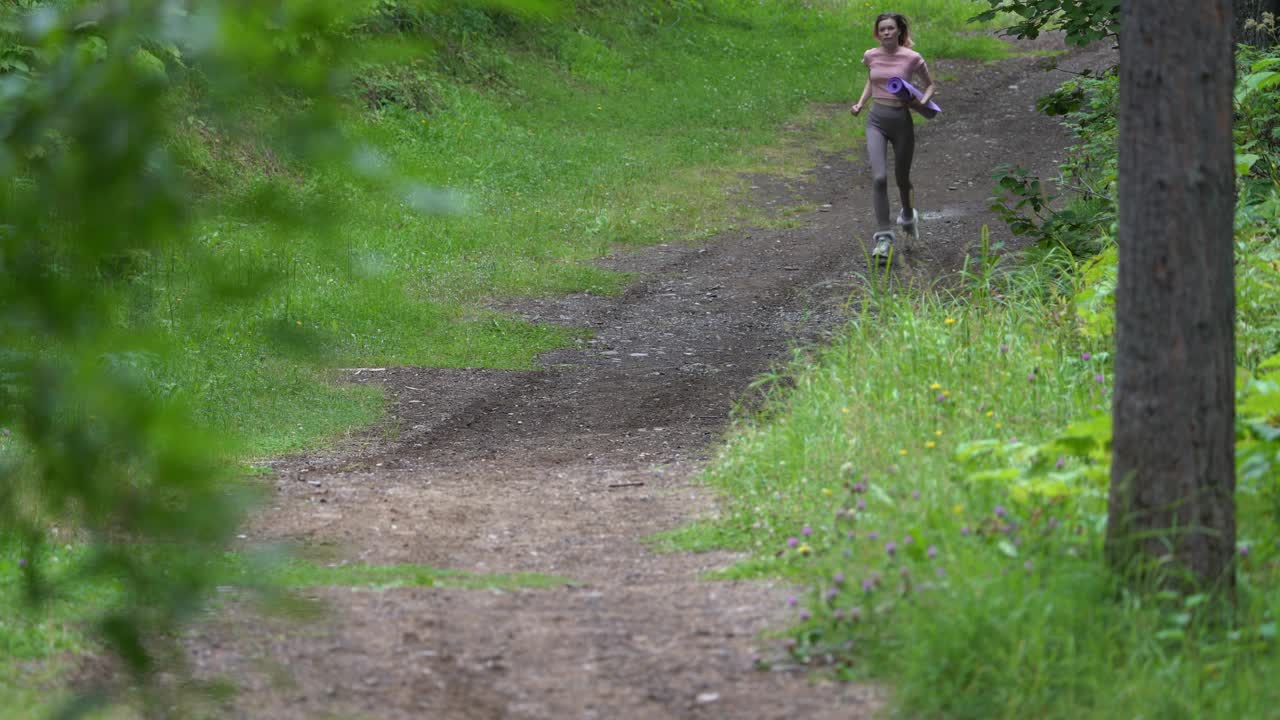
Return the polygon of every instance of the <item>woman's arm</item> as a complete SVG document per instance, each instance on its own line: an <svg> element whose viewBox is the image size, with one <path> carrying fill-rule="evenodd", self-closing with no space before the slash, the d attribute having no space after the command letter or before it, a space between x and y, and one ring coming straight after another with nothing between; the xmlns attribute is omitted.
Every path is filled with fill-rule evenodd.
<svg viewBox="0 0 1280 720"><path fill-rule="evenodd" d="M936 86L929 72L926 64L922 63L917 73L923 81L923 87L921 96L916 103L920 106L924 106L928 104L936 91Z"/></svg>
<svg viewBox="0 0 1280 720"><path fill-rule="evenodd" d="M850 111L854 116L858 115L865 104L871 93L871 82L869 77L868 77L858 101L851 107Z"/></svg>

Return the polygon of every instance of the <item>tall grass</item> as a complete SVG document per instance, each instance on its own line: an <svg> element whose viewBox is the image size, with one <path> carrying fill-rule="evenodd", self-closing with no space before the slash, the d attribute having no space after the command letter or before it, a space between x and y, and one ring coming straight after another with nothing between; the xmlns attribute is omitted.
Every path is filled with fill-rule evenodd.
<svg viewBox="0 0 1280 720"><path fill-rule="evenodd" d="M1280 692L1270 679L1280 670L1275 641L1280 598L1276 516L1260 495L1241 494L1241 536L1255 539L1241 563L1239 607L1227 612L1203 596L1129 592L1107 569L1101 549L1106 481L1077 456L1048 457L1047 486L1026 482L1015 466L1073 422L1109 408L1109 361L1103 348L1082 347L1065 298L1055 296L1031 268L1002 278L988 272L975 279L976 293L960 297L876 287L834 346L800 358L779 376L789 380L763 415L743 420L706 477L727 494L725 516L684 529L670 538L682 547L734 547L751 550L753 558L724 573L730 576L777 574L794 577L808 589L793 601L796 613L790 641L794 656L842 675L885 679L893 689L896 712L903 717L994 718L1271 717ZM992 448L1009 464L973 462L974 448Z"/></svg>

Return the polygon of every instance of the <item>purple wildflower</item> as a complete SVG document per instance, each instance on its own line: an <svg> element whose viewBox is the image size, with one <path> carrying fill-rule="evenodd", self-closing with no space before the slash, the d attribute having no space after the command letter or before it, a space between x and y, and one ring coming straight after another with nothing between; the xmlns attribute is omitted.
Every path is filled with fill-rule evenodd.
<svg viewBox="0 0 1280 720"><path fill-rule="evenodd" d="M18 561L18 566L24 568L27 566L28 562L26 558L20 558Z"/></svg>
<svg viewBox="0 0 1280 720"><path fill-rule="evenodd" d="M947 399L947 395L945 393L941 393L936 396L936 401L939 403L945 403Z"/></svg>
<svg viewBox="0 0 1280 720"><path fill-rule="evenodd" d="M1005 354L1009 352L1009 345L1002 343L999 347L999 351L1001 354Z"/></svg>
<svg viewBox="0 0 1280 720"><path fill-rule="evenodd" d="M836 573L833 577L833 582L837 585L843 585L846 579L844 573Z"/></svg>
<svg viewBox="0 0 1280 720"><path fill-rule="evenodd" d="M793 596L789 596L787 599L787 605L790 607L795 607L798 603L797 597Z"/></svg>
<svg viewBox="0 0 1280 720"><path fill-rule="evenodd" d="M810 613L806 610L802 610L799 615L801 621L808 621L811 617Z"/></svg>
<svg viewBox="0 0 1280 720"><path fill-rule="evenodd" d="M867 535L868 540L875 541L879 539L879 533L876 531L869 531Z"/></svg>
<svg viewBox="0 0 1280 720"><path fill-rule="evenodd" d="M889 556L894 556L897 548L897 544L892 541L886 542L886 544L884 549Z"/></svg>
<svg viewBox="0 0 1280 720"><path fill-rule="evenodd" d="M962 527L960 532L963 536L967 536L970 535L971 531L969 527L965 526L963 527Z"/></svg>
<svg viewBox="0 0 1280 720"><path fill-rule="evenodd" d="M1056 461L1055 465L1057 469L1061 469L1065 466L1066 462L1065 457L1059 457Z"/></svg>
<svg viewBox="0 0 1280 720"><path fill-rule="evenodd" d="M802 530L802 535L807 536L805 537L812 535L813 531L811 527L806 525Z"/></svg>
<svg viewBox="0 0 1280 720"><path fill-rule="evenodd" d="M787 541L787 546L791 548L795 548L799 543L798 538L794 537L789 537Z"/></svg>
<svg viewBox="0 0 1280 720"><path fill-rule="evenodd" d="M946 579L947 575L945 568L939 567L935 569L935 574L941 579Z"/></svg>
<svg viewBox="0 0 1280 720"><path fill-rule="evenodd" d="M911 497L914 499L919 499L921 496L920 491L916 490L911 493Z"/></svg>
<svg viewBox="0 0 1280 720"><path fill-rule="evenodd" d="M998 517L1005 517L1007 512L1003 505L995 505L993 512Z"/></svg>
<svg viewBox="0 0 1280 720"><path fill-rule="evenodd" d="M912 535L908 534L903 538L902 543L904 546L912 544L915 541Z"/></svg>
<svg viewBox="0 0 1280 720"><path fill-rule="evenodd" d="M842 609L837 608L833 612L833 618L837 621L843 620L844 614Z"/></svg>
<svg viewBox="0 0 1280 720"><path fill-rule="evenodd" d="M862 611L861 607L854 607L849 609L849 615L851 620L856 622L862 620Z"/></svg>
<svg viewBox="0 0 1280 720"><path fill-rule="evenodd" d="M1242 557L1248 557L1250 552L1249 546L1243 544L1239 546L1239 555Z"/></svg>
<svg viewBox="0 0 1280 720"><path fill-rule="evenodd" d="M1028 573L1033 571L1034 566L1032 559L1027 559L1024 563L1024 568Z"/></svg>
<svg viewBox="0 0 1280 720"><path fill-rule="evenodd" d="M871 592L874 588L876 584L874 578L867 578L862 581L861 586L864 592Z"/></svg>
<svg viewBox="0 0 1280 720"><path fill-rule="evenodd" d="M1029 373L1027 377L1028 382L1033 382L1037 379L1034 373Z"/></svg>
<svg viewBox="0 0 1280 720"><path fill-rule="evenodd" d="M936 546L930 545L927 551L927 556L930 560L936 558L938 552Z"/></svg>
<svg viewBox="0 0 1280 720"><path fill-rule="evenodd" d="M1091 358L1091 353L1086 351L1082 353L1081 357L1082 361L1088 362Z"/></svg>
<svg viewBox="0 0 1280 720"><path fill-rule="evenodd" d="M839 594L838 589L834 588L829 588L825 595L826 600L830 601L835 599Z"/></svg>
<svg viewBox="0 0 1280 720"><path fill-rule="evenodd" d="M867 505L865 499L859 499L856 505L856 510L862 511L866 509Z"/></svg>
<svg viewBox="0 0 1280 720"><path fill-rule="evenodd" d="M857 493L863 493L867 491L867 486L865 482L859 482L854 485L854 491Z"/></svg>
<svg viewBox="0 0 1280 720"><path fill-rule="evenodd" d="M1097 373L1095 376L1095 381L1100 384L1105 383L1106 379L1103 373Z"/></svg>

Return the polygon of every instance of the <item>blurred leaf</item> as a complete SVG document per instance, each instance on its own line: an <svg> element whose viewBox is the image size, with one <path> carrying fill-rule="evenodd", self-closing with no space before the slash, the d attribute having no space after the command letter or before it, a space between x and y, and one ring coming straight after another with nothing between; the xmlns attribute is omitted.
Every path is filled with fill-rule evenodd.
<svg viewBox="0 0 1280 720"><path fill-rule="evenodd" d="M997 548L1005 555L1011 558L1016 558L1019 554L1016 546L1011 541L1006 538L1001 538L996 544Z"/></svg>

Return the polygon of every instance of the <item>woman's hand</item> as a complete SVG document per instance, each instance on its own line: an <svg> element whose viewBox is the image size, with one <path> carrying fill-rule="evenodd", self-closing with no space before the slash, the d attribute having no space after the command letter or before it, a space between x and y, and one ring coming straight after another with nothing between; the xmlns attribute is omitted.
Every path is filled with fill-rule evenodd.
<svg viewBox="0 0 1280 720"><path fill-rule="evenodd" d="M851 106L850 110L851 114L855 116L859 115L863 107L863 102L858 102Z"/></svg>

